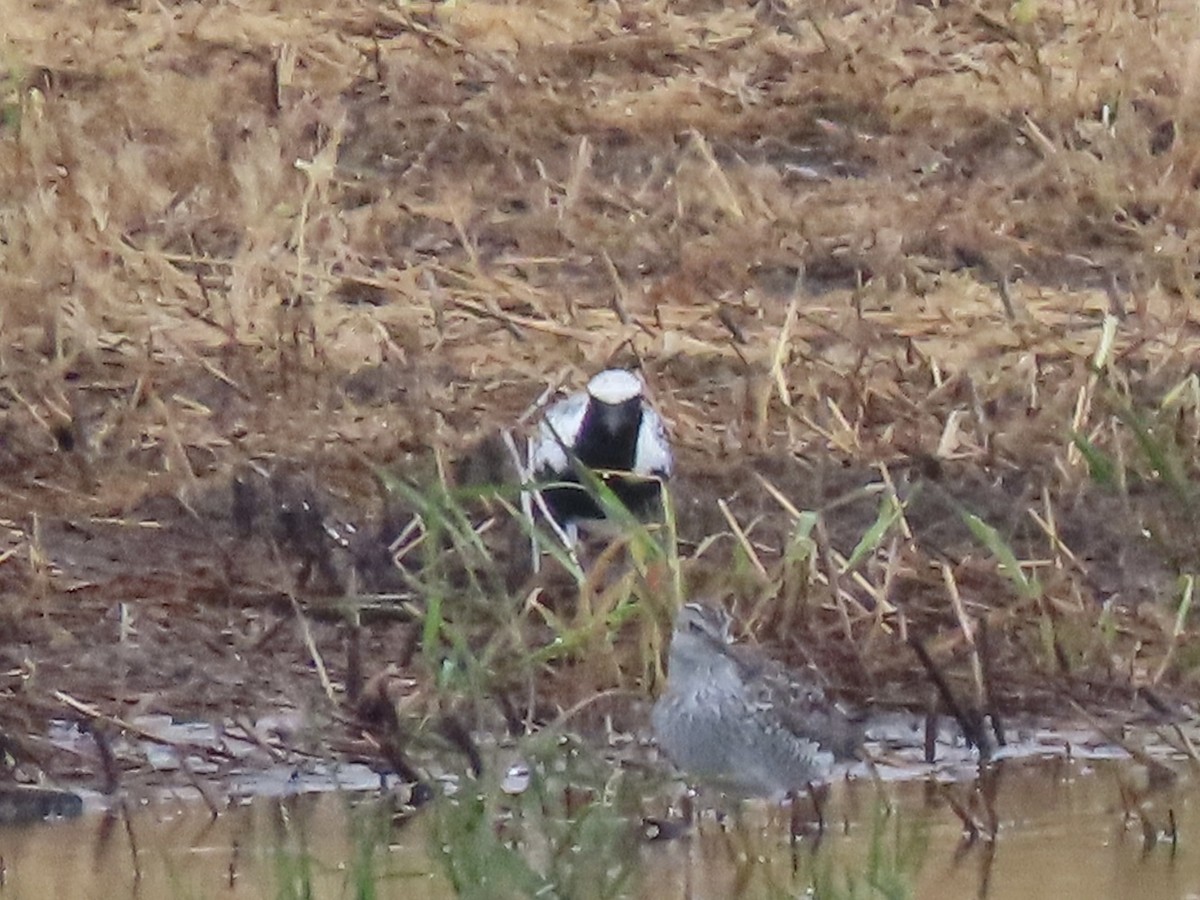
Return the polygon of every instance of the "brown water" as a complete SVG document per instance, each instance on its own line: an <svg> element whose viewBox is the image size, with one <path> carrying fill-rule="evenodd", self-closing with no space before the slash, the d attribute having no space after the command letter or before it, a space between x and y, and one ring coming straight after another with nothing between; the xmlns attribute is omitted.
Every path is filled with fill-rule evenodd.
<svg viewBox="0 0 1200 900"><path fill-rule="evenodd" d="M903 835L923 828L928 844L911 896L927 900L946 898L1200 898L1200 816L1185 784L1158 798L1149 816L1166 828L1168 806L1175 812L1181 842L1175 850L1165 841L1146 851L1140 827L1125 826L1119 796L1119 774L1129 770L1129 762L1012 759L1000 765L996 807L1001 825L998 840L964 844L961 825L932 780L896 782L879 787L865 780L837 786L829 802L830 832L820 842L808 836L791 845L786 816L759 804L746 809L738 826L705 818L690 838L643 844L635 850L637 875L627 888L634 897L677 898L804 896L814 867L828 866L833 873L863 870L878 798L885 795L896 814L885 821L884 846L890 845L898 821ZM181 799L160 801L133 811L128 832L122 819L94 811L75 821L0 831L4 875L3 898L98 898L275 897L296 870L304 845L311 853L313 897L355 896L348 881L355 868L351 823L374 804L350 804L345 796L326 793L279 799L260 798L211 818L202 803ZM376 897L435 898L454 896L441 863L430 855L437 813L431 810L392 830L376 855ZM546 857L546 849L526 832L521 840L527 858ZM490 820L482 832L486 837L504 831L504 824ZM961 798L970 793L970 781L951 786ZM131 845L137 845L137 877Z"/></svg>

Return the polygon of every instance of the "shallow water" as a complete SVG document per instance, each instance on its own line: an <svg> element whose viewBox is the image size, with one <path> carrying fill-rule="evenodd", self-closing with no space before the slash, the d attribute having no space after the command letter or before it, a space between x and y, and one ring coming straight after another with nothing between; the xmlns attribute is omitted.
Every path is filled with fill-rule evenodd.
<svg viewBox="0 0 1200 900"><path fill-rule="evenodd" d="M1174 810L1180 842L1174 850L1167 839L1146 850L1140 826L1125 826L1118 786L1132 771L1129 761L1060 758L1001 761L995 769L999 839L964 843L962 825L941 796L947 772L917 780L877 784L865 779L835 785L828 801L826 836L789 841L789 815L779 807L754 802L721 823L705 814L690 837L642 844L609 805L592 823L602 830L614 824L627 835L592 843L606 859L588 859L588 825L568 832L570 844L562 844L541 800L529 808L471 819L469 797L439 800L402 825L383 826L371 869L379 897L454 897L447 875L451 854L478 854L452 861L460 878L479 880L479 871L497 875L515 856L574 885L566 896L598 895L621 857L631 862L631 879L619 884L622 895L663 898L804 896L817 871L824 871L835 886L844 886L847 872L862 875L881 796L895 811L882 820L882 847L889 849L897 838L927 842L924 853L907 853L909 896L924 898L1171 898L1200 897L1200 814L1184 783L1154 799L1149 820L1166 829L1168 807ZM93 811L76 820L0 831L5 898L230 897L298 896L280 889L309 880L315 897L354 896L351 881L366 868L355 857L373 842L354 839L354 834L383 821L377 800L350 801L346 794L321 793L257 798L212 817L195 799L159 800L132 811L128 832L121 817ZM969 796L973 781L955 781L948 787L959 799ZM520 895L498 877L497 897Z"/></svg>
<svg viewBox="0 0 1200 900"><path fill-rule="evenodd" d="M997 805L1000 827L998 840L966 842L961 821L947 807L930 781L887 785L901 828L921 825L928 843L910 896L930 900L984 897L1000 900L1038 898L1200 898L1200 852L1193 838L1200 833L1200 813L1179 794L1172 798L1181 842L1174 851L1166 839L1147 851L1139 825L1124 826L1117 779L1124 764L1115 762L1070 762L1061 760L1006 763L1000 773ZM849 832L830 835L814 849L812 841L801 841L798 860L799 882L788 883L790 858L775 842L758 840L757 849L775 850L773 859L750 864L750 879L743 896L773 896L772 885L785 886L789 896L803 895L804 873L820 862L822 853L834 860L835 884L845 885L836 872L862 872L871 830L869 808L852 819ZM673 889L657 896L688 898L736 896L738 867L721 839L706 835L701 841L681 842L666 850L657 864L666 867ZM856 785L852 799L870 807L873 787ZM1153 814L1167 827L1166 805ZM968 794L968 784L954 785L959 797ZM864 892L852 896L883 896ZM886 828L888 841L895 832Z"/></svg>

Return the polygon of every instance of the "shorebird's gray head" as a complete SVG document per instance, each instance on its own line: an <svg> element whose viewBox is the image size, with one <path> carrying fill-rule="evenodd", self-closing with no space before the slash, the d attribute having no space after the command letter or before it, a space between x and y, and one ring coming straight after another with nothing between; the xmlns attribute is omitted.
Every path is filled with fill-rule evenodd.
<svg viewBox="0 0 1200 900"><path fill-rule="evenodd" d="M644 383L637 374L623 369L609 369L599 373L588 382L587 391L600 426L609 434L616 434L627 428L636 428L643 401Z"/></svg>
<svg viewBox="0 0 1200 900"><path fill-rule="evenodd" d="M677 615L671 641L668 662L668 679L674 683L682 683L694 678L710 678L719 669L732 665L726 650L732 642L731 619L723 608L691 601L682 607Z"/></svg>

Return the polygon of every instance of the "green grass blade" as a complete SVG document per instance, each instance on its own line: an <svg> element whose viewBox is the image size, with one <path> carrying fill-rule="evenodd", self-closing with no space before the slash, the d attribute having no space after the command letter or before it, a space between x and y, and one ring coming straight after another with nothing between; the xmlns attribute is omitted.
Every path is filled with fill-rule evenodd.
<svg viewBox="0 0 1200 900"><path fill-rule="evenodd" d="M1071 435L1072 442L1080 452L1088 466L1089 474L1092 481L1103 488L1112 489L1119 487L1118 471L1116 462L1083 434L1072 430Z"/></svg>
<svg viewBox="0 0 1200 900"><path fill-rule="evenodd" d="M1041 587L1035 580L1028 577L1022 569L1013 551L1000 535L998 531L973 513L960 509L960 515L969 529L975 537L999 562L1002 570L1014 585L1022 597L1033 599L1041 595Z"/></svg>
<svg viewBox="0 0 1200 900"><path fill-rule="evenodd" d="M848 559L844 568L845 572L851 571L869 555L877 550L890 530L903 514L905 506L890 492L882 497L876 519L869 529L862 536Z"/></svg>

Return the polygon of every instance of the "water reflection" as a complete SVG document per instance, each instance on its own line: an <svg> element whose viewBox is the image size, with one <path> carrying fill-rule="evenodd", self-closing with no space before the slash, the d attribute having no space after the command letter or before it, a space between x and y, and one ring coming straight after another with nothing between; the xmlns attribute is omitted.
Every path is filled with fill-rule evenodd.
<svg viewBox="0 0 1200 900"><path fill-rule="evenodd" d="M379 799L350 801L346 795L312 794L248 802L211 819L202 803L184 801L160 802L132 810L127 825L118 811L35 827L0 831L6 898L233 897L356 896L359 881L370 880L378 897L527 896L543 891L570 897L637 896L660 898L797 897L818 886L822 896L951 898L1108 897L1173 898L1199 895L1200 857L1193 848L1200 820L1182 785L1146 801L1146 820L1165 830L1172 809L1182 841L1176 849L1166 839L1147 849L1140 824L1125 816L1119 784L1128 780L1129 762L1059 760L1001 760L982 781L945 785L932 780L878 784L865 779L836 785L828 798L825 836L790 840L794 819L786 809L751 803L721 820L708 812L684 839L644 842L638 822L637 784L622 788L620 776L567 790L552 778L533 777L530 790L518 797L496 790L479 797L464 784L455 797L440 799L414 817L399 819ZM998 837L964 840L964 813L986 824L990 794ZM872 879L889 890L868 889Z"/></svg>

